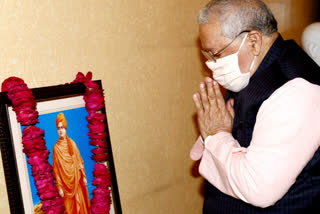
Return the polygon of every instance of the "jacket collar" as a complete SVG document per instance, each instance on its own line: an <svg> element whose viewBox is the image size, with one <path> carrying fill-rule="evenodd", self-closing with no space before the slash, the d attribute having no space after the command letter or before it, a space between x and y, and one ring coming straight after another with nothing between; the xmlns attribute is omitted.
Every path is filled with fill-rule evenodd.
<svg viewBox="0 0 320 214"><path fill-rule="evenodd" d="M251 80L252 80L262 72L266 70L273 62L281 56L285 45L285 42L281 35L279 33L279 35L269 50L256 71L251 78Z"/></svg>

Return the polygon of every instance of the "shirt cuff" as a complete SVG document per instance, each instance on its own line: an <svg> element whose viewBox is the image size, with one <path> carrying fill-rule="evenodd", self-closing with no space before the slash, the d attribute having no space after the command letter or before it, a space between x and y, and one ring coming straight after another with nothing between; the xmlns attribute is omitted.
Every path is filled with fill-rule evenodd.
<svg viewBox="0 0 320 214"><path fill-rule="evenodd" d="M209 137L208 135L204 142L205 147L206 146L212 137L210 134Z"/></svg>
<svg viewBox="0 0 320 214"><path fill-rule="evenodd" d="M204 145L202 141L200 135L196 142L193 146L190 152L190 156L192 160L196 161L200 159L201 159L204 149Z"/></svg>
<svg viewBox="0 0 320 214"><path fill-rule="evenodd" d="M201 135L200 134L200 139L203 144L203 145L207 145L208 141L210 141L210 140L212 136L208 135L210 136L206 136L208 137L204 140L203 139Z"/></svg>

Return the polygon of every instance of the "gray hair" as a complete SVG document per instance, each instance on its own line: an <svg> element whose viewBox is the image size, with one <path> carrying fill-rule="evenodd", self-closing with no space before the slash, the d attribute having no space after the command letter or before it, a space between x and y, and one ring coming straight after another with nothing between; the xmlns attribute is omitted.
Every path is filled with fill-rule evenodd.
<svg viewBox="0 0 320 214"><path fill-rule="evenodd" d="M198 24L206 24L210 23L210 18L216 18L220 24L222 30L223 36L227 37L232 39L239 35L242 31L251 30L256 30L260 32L264 35L270 36L272 33L277 32L277 22L273 15L271 11L262 0L212 0L202 9L200 11L198 18Z"/></svg>

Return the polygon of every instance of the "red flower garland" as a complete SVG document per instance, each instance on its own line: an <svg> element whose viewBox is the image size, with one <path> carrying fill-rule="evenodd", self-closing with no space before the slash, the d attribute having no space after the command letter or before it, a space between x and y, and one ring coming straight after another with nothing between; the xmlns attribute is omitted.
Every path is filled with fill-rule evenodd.
<svg viewBox="0 0 320 214"><path fill-rule="evenodd" d="M89 143L98 147L92 150L93 155L91 158L97 162L106 162L109 159L106 153L107 149L107 145L104 139L106 137L104 120L106 116L100 111L104 106L104 98L102 93L103 91L99 89L99 85L92 81L92 73L88 72L86 76L79 72L76 77L76 79L71 83L83 83L86 87L86 91L84 95L85 105L87 111L89 115L86 118L88 122L89 133L88 134L90 139L91 139ZM93 190L93 197L91 201L92 213L97 214L105 214L109 213L111 202L110 192L111 182L111 177L107 169L106 165L99 163L94 164L94 181L91 183L97 187Z"/></svg>
<svg viewBox="0 0 320 214"><path fill-rule="evenodd" d="M54 179L52 167L48 161L50 151L48 151L43 138L45 131L34 125L38 122L38 113L36 110L36 102L31 90L27 86L22 79L15 77L11 77L2 82L2 91L8 91L8 96L12 103L13 109L17 116L17 121L26 126L23 130L22 143L24 148L23 151L29 159L28 163L32 166L31 171L34 178L38 194L43 203L42 208L46 214L64 213L65 209L63 203L63 199L59 196L58 191L54 183ZM106 137L104 120L106 116L99 111L104 107L104 100L103 91L99 89L99 85L92 81L92 73L89 71L85 77L82 73L78 73L76 79L71 83L82 83L87 87L84 96L85 105L89 115L87 117L89 132L90 144L98 147L92 150L93 154L92 159L98 162L105 162L109 159L106 153L107 149L107 145L104 139ZM105 164L101 163L95 163L93 172L94 178L92 184L97 187L93 191L93 197L91 201L91 210L93 214L108 214L110 210L111 200L110 193L111 181L111 177Z"/></svg>

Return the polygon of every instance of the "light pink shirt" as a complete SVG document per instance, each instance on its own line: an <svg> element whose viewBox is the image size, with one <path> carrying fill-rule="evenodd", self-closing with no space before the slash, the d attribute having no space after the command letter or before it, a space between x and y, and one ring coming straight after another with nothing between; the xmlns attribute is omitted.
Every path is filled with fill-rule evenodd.
<svg viewBox="0 0 320 214"><path fill-rule="evenodd" d="M230 133L224 132L220 132L207 138L204 146L200 138L197 141L191 150L190 155L193 160L198 160L202 158L200 163L199 170L200 174L218 189L226 194L242 200L253 205L261 207L267 207L272 205L282 198L289 189L295 182L298 176L320 146L320 86L312 84L300 78L297 78L288 82L273 93L261 106L257 115L256 123L254 127L252 139L249 147L245 148L240 146L237 140L234 139Z"/></svg>

